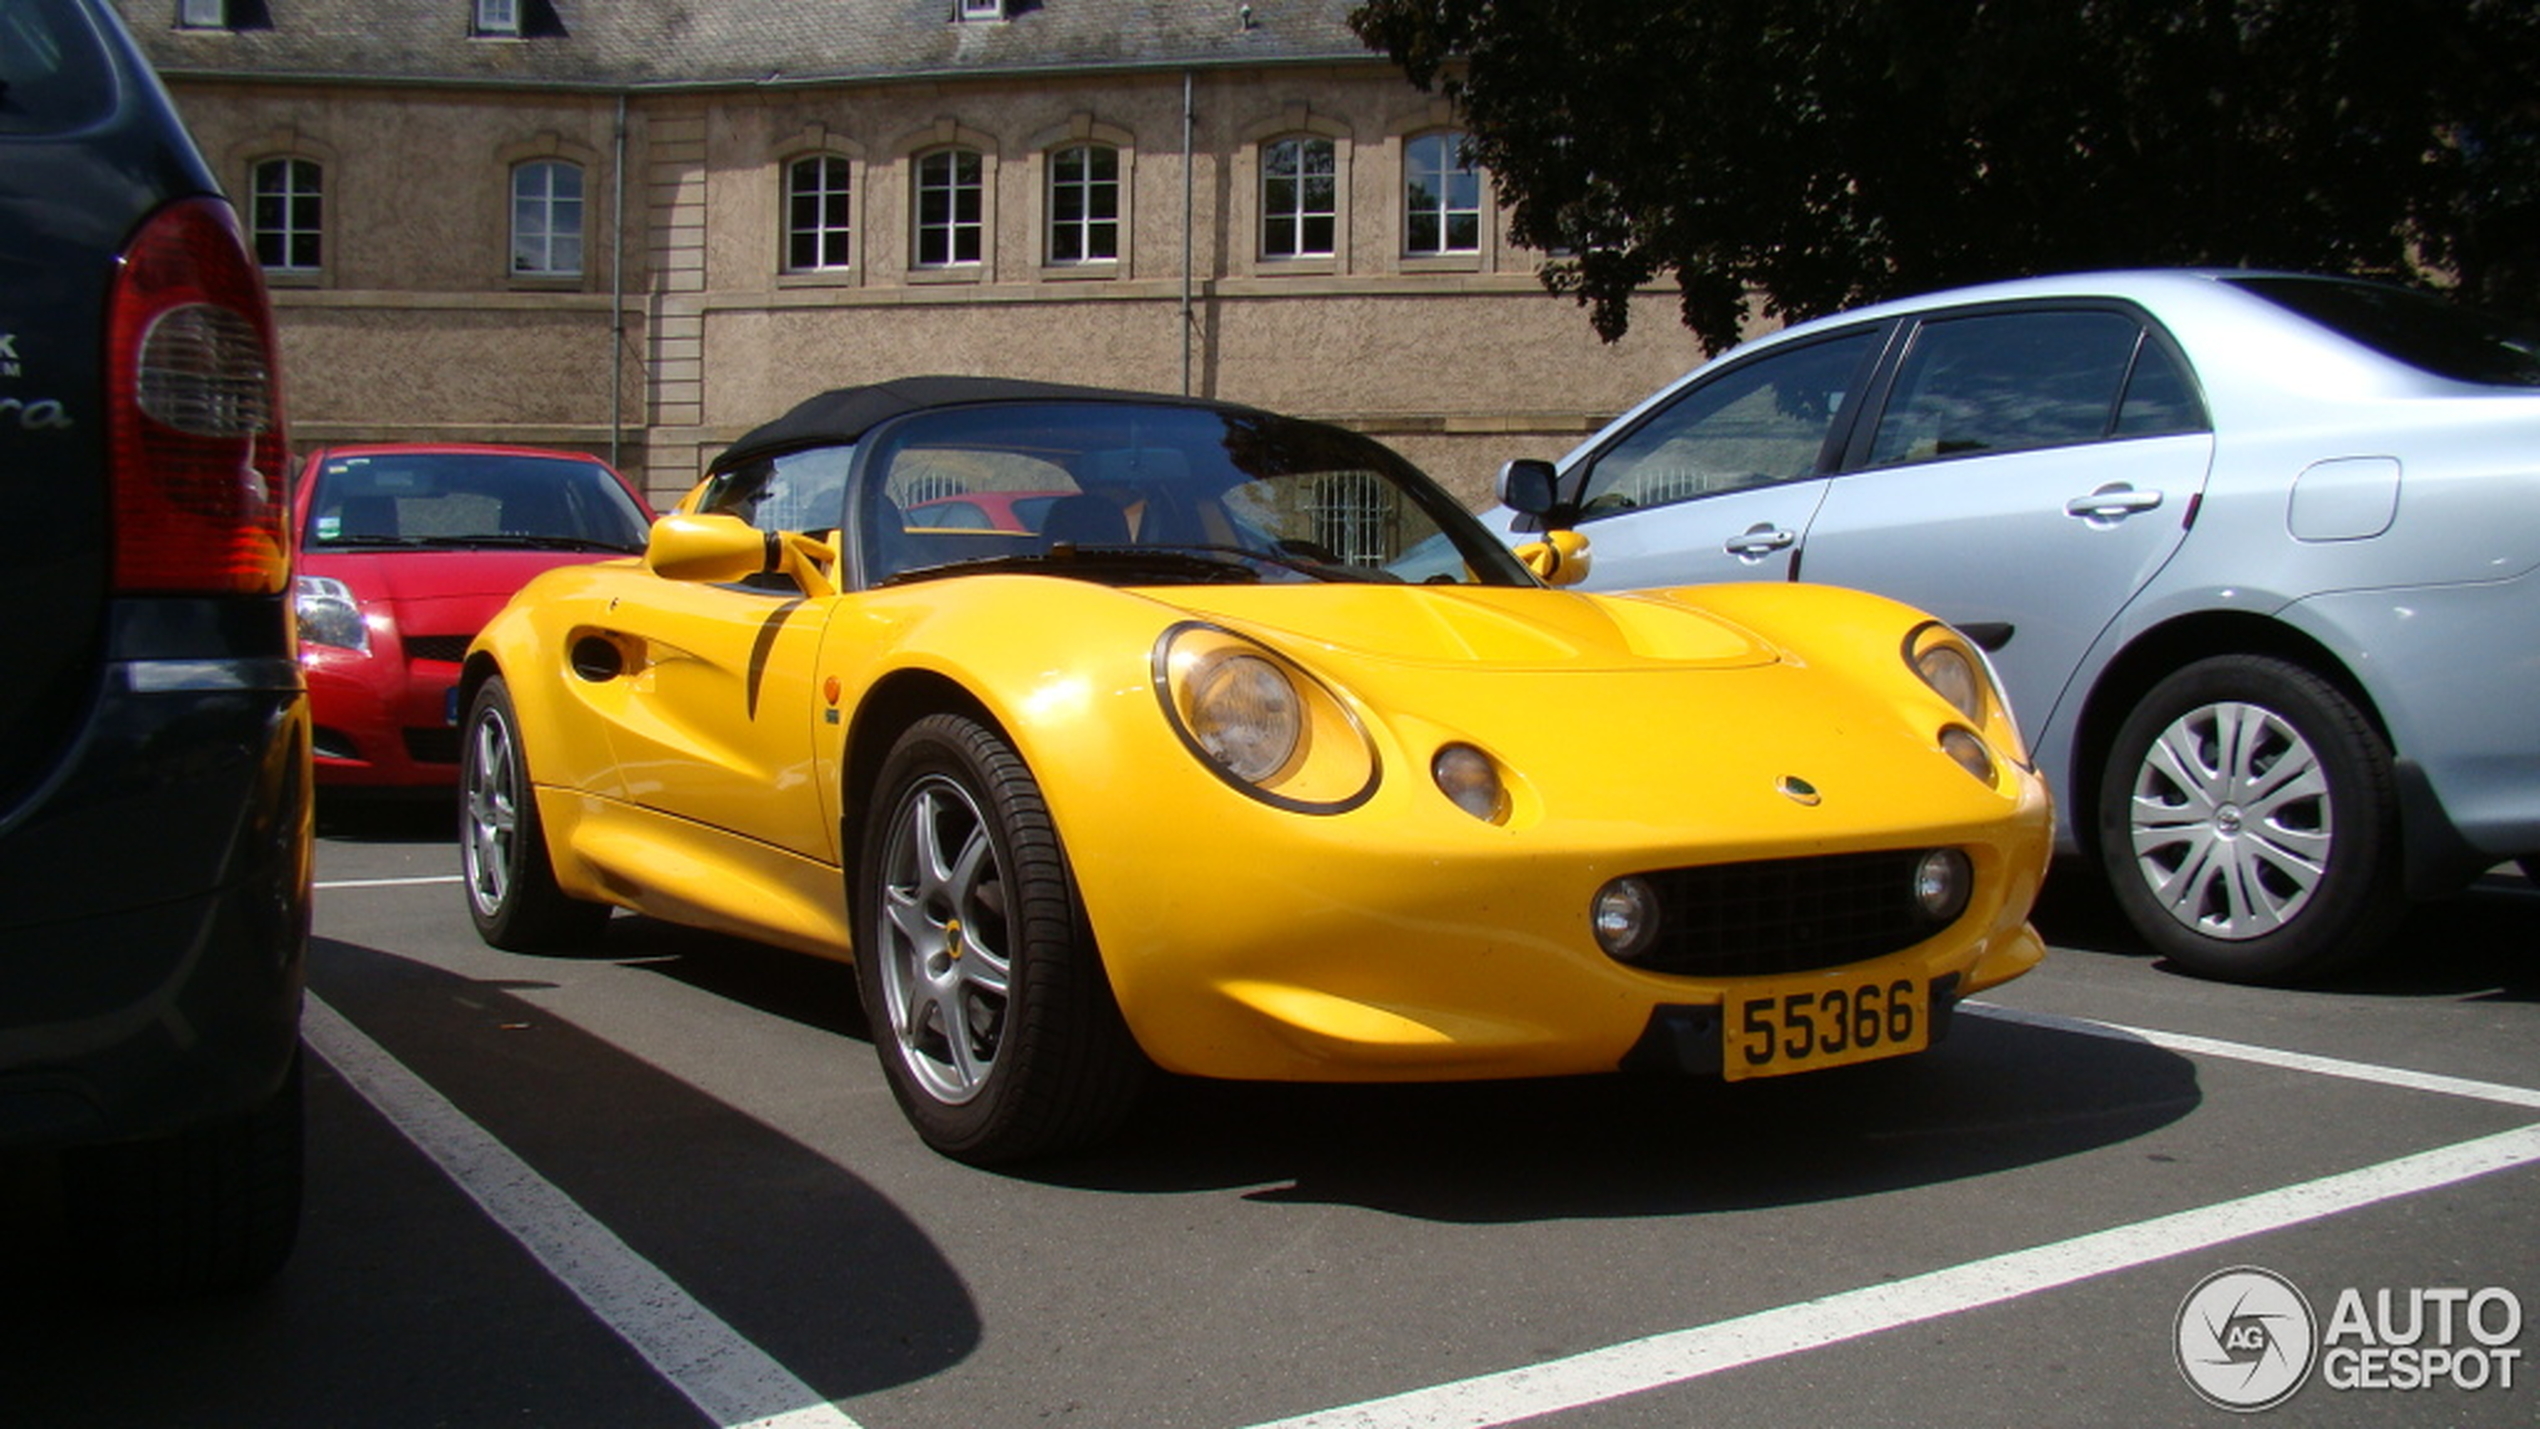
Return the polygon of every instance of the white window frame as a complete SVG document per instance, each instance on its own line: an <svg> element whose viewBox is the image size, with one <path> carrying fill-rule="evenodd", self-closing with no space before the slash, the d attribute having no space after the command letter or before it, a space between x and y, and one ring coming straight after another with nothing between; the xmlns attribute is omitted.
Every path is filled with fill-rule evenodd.
<svg viewBox="0 0 2540 1429"><path fill-rule="evenodd" d="M956 21L995 21L1007 18L1005 0L957 0L955 15Z"/></svg>
<svg viewBox="0 0 2540 1429"><path fill-rule="evenodd" d="M1403 142L1404 185L1403 190L1404 255L1417 258L1476 256L1481 253L1484 228L1480 170L1459 158L1465 135L1457 130L1429 130L1409 136ZM1452 227L1457 219L1470 219L1472 236L1468 245L1451 242ZM1454 189L1459 180L1470 188L1470 205L1459 204ZM1429 202L1417 201L1425 188Z"/></svg>
<svg viewBox="0 0 2540 1429"><path fill-rule="evenodd" d="M521 0L474 0L474 32L481 35L516 36L522 33Z"/></svg>
<svg viewBox="0 0 2540 1429"><path fill-rule="evenodd" d="M263 268L269 273L308 275L324 270L324 165L304 155L276 155L255 161L250 170L248 216L251 246ZM296 261L303 238L312 249L309 262ZM268 239L278 246L279 262L267 261ZM280 174L282 182L278 189L268 189L268 175ZM278 222L267 223L269 205L278 207ZM309 184L304 190L299 183L305 169Z"/></svg>
<svg viewBox="0 0 2540 1429"><path fill-rule="evenodd" d="M986 154L962 143L926 148L911 159L911 267L926 270L971 269L983 265L986 254ZM929 215L930 199L942 198L942 216ZM948 167L940 178L932 171L939 163ZM961 171L965 158L970 172L965 179ZM930 251L930 239L940 240L935 251Z"/></svg>
<svg viewBox="0 0 2540 1429"><path fill-rule="evenodd" d="M1333 138L1316 134L1289 134L1263 141L1259 146L1260 253L1266 260L1329 260L1337 256L1339 240L1340 184L1339 145ZM1314 207L1309 197L1309 186L1318 178L1328 186L1327 207ZM1273 185L1293 185L1293 201L1281 206L1272 203ZM1324 228L1322 247L1309 246L1309 226L1319 222ZM1319 151L1319 166L1308 160Z"/></svg>
<svg viewBox="0 0 2540 1429"><path fill-rule="evenodd" d="M510 211L510 275L516 278L581 278L585 270L587 200L583 166L568 160L550 157L525 160L513 166L509 179ZM568 172L573 177L572 194L564 195L555 179ZM533 190L525 185L534 175L544 180ZM559 261L569 246L570 262Z"/></svg>
<svg viewBox="0 0 2540 1429"><path fill-rule="evenodd" d="M180 0L178 11L178 28L201 30L226 30L232 28L228 0Z"/></svg>
<svg viewBox="0 0 2540 1429"><path fill-rule="evenodd" d="M855 238L853 208L855 178L851 161L842 154L817 152L797 155L787 160L783 167L784 236L783 271L793 273L832 273L852 269ZM797 245L808 234L816 250L815 262L802 262ZM817 219L809 225L802 223L801 208L806 197L817 203ZM817 166L816 187L806 190L800 182L806 166Z"/></svg>
<svg viewBox="0 0 2540 1429"><path fill-rule="evenodd" d="M1123 156L1116 145L1089 140L1057 146L1047 151L1045 261L1054 267L1118 262L1123 215ZM1095 177L1093 166L1096 155L1108 156L1110 172L1107 177ZM1070 160L1081 156L1083 168L1072 178L1062 172ZM1072 216L1061 196L1074 198ZM1075 253L1064 252L1070 238Z"/></svg>

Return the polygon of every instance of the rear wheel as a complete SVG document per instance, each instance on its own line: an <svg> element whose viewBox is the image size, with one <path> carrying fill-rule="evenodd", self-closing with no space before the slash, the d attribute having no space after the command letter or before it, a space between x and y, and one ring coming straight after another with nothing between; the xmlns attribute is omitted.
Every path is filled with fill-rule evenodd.
<svg viewBox="0 0 2540 1429"><path fill-rule="evenodd" d="M2308 979L2377 950L2404 911L2392 759L2386 743L2360 708L2337 687L2297 664L2266 656L2230 655L2192 663L2156 685L2124 722L2102 777L2097 832L2101 859L2117 901L2144 939L2192 973L2232 981L2272 983Z"/></svg>
<svg viewBox="0 0 2540 1429"><path fill-rule="evenodd" d="M303 1110L301 1057L295 1056L281 1086L262 1103L237 1116L149 1141L72 1148L63 1154L62 1168L70 1269L80 1283L117 1299L174 1299L247 1289L268 1279L285 1263L297 1239L303 1181Z"/></svg>
<svg viewBox="0 0 2540 1429"><path fill-rule="evenodd" d="M936 714L909 727L885 759L864 837L858 877L858 974L878 1055L896 1097L923 1141L946 1155L976 1164L1007 1162L1089 1144L1114 1131L1127 1117L1149 1070L1118 1010L1039 788L1017 754L999 735L967 717Z"/></svg>
<svg viewBox="0 0 2540 1429"><path fill-rule="evenodd" d="M517 719L504 679L487 678L472 700L463 730L460 782L460 850L471 916L482 939L492 946L519 952L587 943L599 936L612 911L607 905L576 900L563 893L557 884L525 759Z"/></svg>

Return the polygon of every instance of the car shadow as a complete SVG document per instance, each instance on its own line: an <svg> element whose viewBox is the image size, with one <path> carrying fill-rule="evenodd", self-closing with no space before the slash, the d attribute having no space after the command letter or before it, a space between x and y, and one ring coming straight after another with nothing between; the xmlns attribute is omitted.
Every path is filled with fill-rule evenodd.
<svg viewBox="0 0 2540 1429"><path fill-rule="evenodd" d="M0 1396L12 1424L687 1422L695 1412L652 1376L624 1373L625 1347L601 1329L359 1095L311 1037L309 1186L299 1248L276 1282L249 1296L169 1307L93 1303L79 1295L70 1268L41 1250L43 1217L11 1215L0 1250ZM971 1356L981 1340L981 1312L943 1252L889 1199L832 1160L517 995L532 985L466 978L373 948L320 938L311 951L311 992L731 1328L830 1402L922 1381ZM595 1383L635 1399L596 1405L582 1396Z"/></svg>
<svg viewBox="0 0 2540 1429"><path fill-rule="evenodd" d="M2540 889L2509 867L2491 872L2459 894L2412 905L2381 955L2301 986L2268 990L2283 997L2319 993L2391 998L2427 998L2519 1002L2540 1001ZM2193 975L2152 950L2130 926L2104 884L2091 870L2059 864L2049 879L2032 919L2041 933L2058 952L2082 952L2139 960L2166 975L2192 979Z"/></svg>
<svg viewBox="0 0 2540 1429"><path fill-rule="evenodd" d="M455 843L458 813L455 793L449 789L390 793L320 788L315 803L316 832L323 838L342 842L380 844Z"/></svg>

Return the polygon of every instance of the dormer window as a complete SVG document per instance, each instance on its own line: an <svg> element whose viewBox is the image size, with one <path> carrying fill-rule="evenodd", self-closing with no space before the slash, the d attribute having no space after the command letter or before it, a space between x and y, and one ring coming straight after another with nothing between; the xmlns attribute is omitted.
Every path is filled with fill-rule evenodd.
<svg viewBox="0 0 2540 1429"><path fill-rule="evenodd" d="M1007 19L1007 0L957 0L955 19L962 21L993 21Z"/></svg>
<svg viewBox="0 0 2540 1429"><path fill-rule="evenodd" d="M224 30L230 28L228 0L179 0L179 24L181 28L193 29Z"/></svg>
<svg viewBox="0 0 2540 1429"><path fill-rule="evenodd" d="M517 36L522 33L521 12L521 0L474 0L474 32L479 35L498 36Z"/></svg>

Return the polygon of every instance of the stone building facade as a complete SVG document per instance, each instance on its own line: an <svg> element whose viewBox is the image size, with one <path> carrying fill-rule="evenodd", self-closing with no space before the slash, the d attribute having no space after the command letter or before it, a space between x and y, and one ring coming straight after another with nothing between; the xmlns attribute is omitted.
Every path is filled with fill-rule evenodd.
<svg viewBox="0 0 2540 1429"><path fill-rule="evenodd" d="M1688 332L1652 322L1612 347L1535 277L1539 256L1508 244L1485 176L1460 169L1451 115L1350 34L1343 0L255 0L118 0L248 220L276 295L294 440L505 440L609 456L667 501L737 434L826 387L921 372L991 373L1217 396L1344 423L1387 440L1477 504L1504 457L1553 454L1700 358Z"/></svg>

